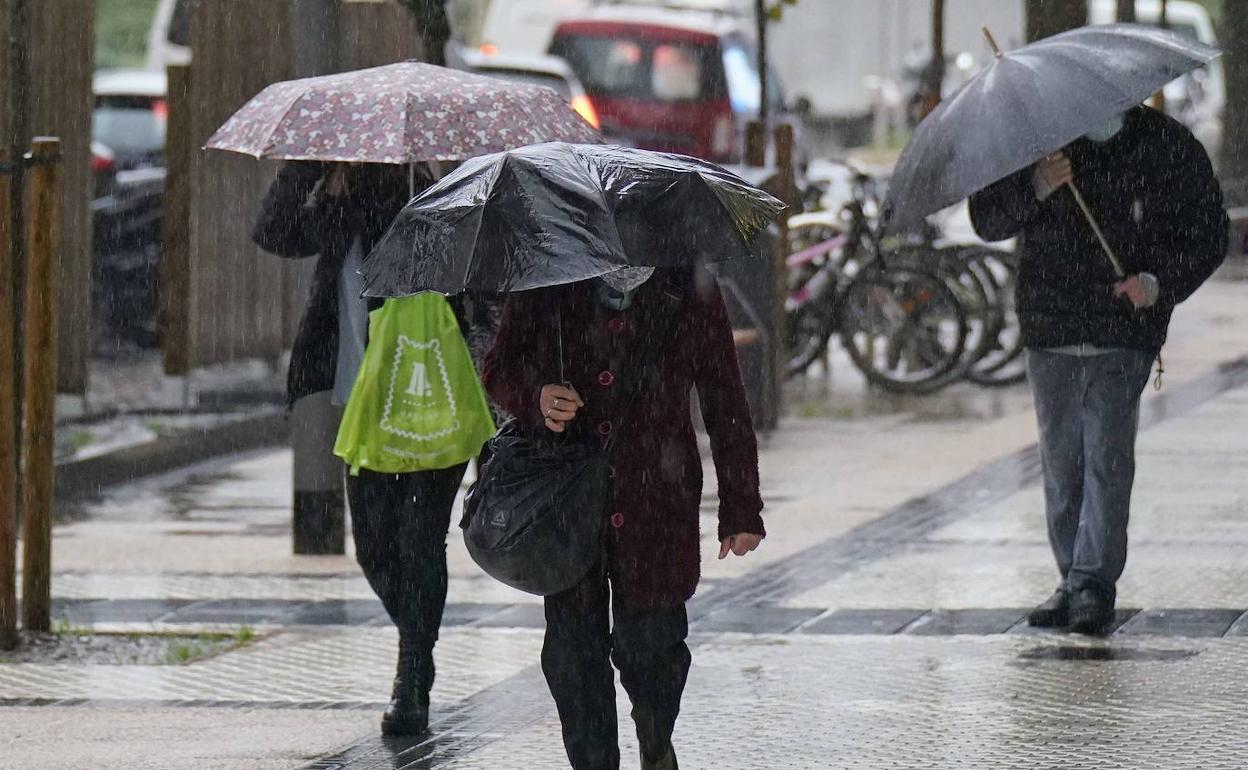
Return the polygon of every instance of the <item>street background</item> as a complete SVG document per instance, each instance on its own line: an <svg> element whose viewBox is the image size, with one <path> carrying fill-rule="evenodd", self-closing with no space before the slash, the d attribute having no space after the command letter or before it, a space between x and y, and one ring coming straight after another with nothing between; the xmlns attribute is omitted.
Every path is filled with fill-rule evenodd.
<svg viewBox="0 0 1248 770"><path fill-rule="evenodd" d="M1155 102L1190 126L1215 159L1232 217L1231 253L1221 271L1174 315L1162 387L1145 391L1129 566L1119 588L1119 623L1104 641L1036 633L1022 616L1058 582L1045 536L1034 416L1026 382L986 388L957 376L910 394L869 381L839 335L810 363L785 377L772 359L775 269L783 253L826 241L855 192L855 170L884 181L927 99L951 92L991 56L979 28L989 26L1006 49L1081 23L1113 21L1123 2L947 0L936 24L928 0L775 2L768 33L770 123L794 129L793 164L780 163L783 140L747 153L748 125L759 118L755 3L691 0L635 9L638 19L706 27L749 54L732 76L754 86L753 100L725 107L731 142L687 136L689 150L743 171L804 211L764 246L755 272L724 277L742 288L733 307L747 379L763 431L761 463L768 539L747 559L714 560L715 487L709 461L703 511L703 581L690 609L694 666L675 740L684 766L695 768L1244 768L1248 763L1243 702L1248 693L1248 438L1248 314L1243 231L1248 173L1248 3L1164 3L1170 26L1227 49L1218 64L1168 88ZM56 383L50 627L0 655L0 768L562 768L558 720L538 668L543 622L539 599L498 585L475 568L452 526L449 600L440 645L431 740L381 741L376 724L390 688L396 634L355 563L349 534L342 549L295 554L292 425L283 405L288 347L308 289L309 267L276 260L251 245L247 232L276 164L201 152L208 134L259 89L276 80L418 58L481 72L519 62L575 99L598 94L590 75L544 59L558 21L597 11L590 2L449 1L449 38L438 37L429 2L306 3L337 8L331 40L287 0L57 0L0 0L0 35L21 34L28 48L0 65L4 146L25 148L36 134L61 136ZM658 139L604 110L598 117L607 138L638 145ZM941 217L942 238L978 247L961 208ZM1157 23L1163 3L1137 0L1139 21ZM944 64L934 84L929 75L934 42ZM637 754L625 716L622 755Z"/></svg>

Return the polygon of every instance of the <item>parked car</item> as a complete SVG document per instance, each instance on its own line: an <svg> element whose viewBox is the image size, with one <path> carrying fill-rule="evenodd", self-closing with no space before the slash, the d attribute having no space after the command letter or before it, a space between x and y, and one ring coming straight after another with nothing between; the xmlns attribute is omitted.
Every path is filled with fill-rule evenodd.
<svg viewBox="0 0 1248 770"><path fill-rule="evenodd" d="M575 111L596 128L600 128L600 120L582 84L568 64L558 57L546 55L510 55L481 51L461 46L449 46L447 52L447 62L449 66L466 71L513 81L548 87L554 90L566 99Z"/></svg>
<svg viewBox="0 0 1248 770"><path fill-rule="evenodd" d="M746 122L758 115L760 92L755 48L749 19L736 14L639 5L612 5L595 8L557 24L550 46L550 53L567 61L582 82L601 121L603 132L642 148L681 153L729 164L740 159ZM785 112L782 91L773 77L769 82L769 107L774 116Z"/></svg>
<svg viewBox="0 0 1248 770"><path fill-rule="evenodd" d="M141 70L98 71L94 80L95 104L92 123L92 168L95 179L95 197L91 205L94 225L93 302L101 338L110 342L121 340L147 348L157 343L157 276L165 181L164 147L167 111L165 74Z"/></svg>

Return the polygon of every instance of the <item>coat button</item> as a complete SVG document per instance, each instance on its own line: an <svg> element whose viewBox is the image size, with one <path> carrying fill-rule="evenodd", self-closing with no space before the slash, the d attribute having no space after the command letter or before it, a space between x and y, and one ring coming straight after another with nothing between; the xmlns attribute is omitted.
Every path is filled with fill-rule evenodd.
<svg viewBox="0 0 1248 770"><path fill-rule="evenodd" d="M612 514L610 521L611 525L615 528L621 528L624 523L624 516L621 512L617 512Z"/></svg>
<svg viewBox="0 0 1248 770"><path fill-rule="evenodd" d="M610 320L607 325L609 330L613 333L619 333L623 331L625 327L625 322L623 318L617 317Z"/></svg>
<svg viewBox="0 0 1248 770"><path fill-rule="evenodd" d="M600 435L605 436L609 435L613 428L611 421L602 421L598 426L598 431Z"/></svg>
<svg viewBox="0 0 1248 770"><path fill-rule="evenodd" d="M598 382L601 387L609 387L615 382L615 376L610 370L603 370L598 376Z"/></svg>

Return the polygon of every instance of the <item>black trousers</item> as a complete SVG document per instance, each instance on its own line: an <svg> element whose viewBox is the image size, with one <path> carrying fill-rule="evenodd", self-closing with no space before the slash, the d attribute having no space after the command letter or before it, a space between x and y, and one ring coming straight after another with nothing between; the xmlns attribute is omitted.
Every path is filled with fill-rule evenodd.
<svg viewBox="0 0 1248 770"><path fill-rule="evenodd" d="M383 474L361 469L358 476L347 475L347 489L357 559L371 587L377 595L406 643L414 645L421 653L416 676L427 693L434 675L432 651L437 638L447 595L446 543L452 508L466 469L465 464L447 469L404 474Z"/></svg>
<svg viewBox="0 0 1248 770"><path fill-rule="evenodd" d="M621 681L632 702L632 715L643 754L655 762L667 754L691 660L685 640L688 628L685 606L651 609L630 608L612 598L606 569L598 568L574 589L545 598L546 635L542 652L542 667L560 716L565 747L573 770L617 770L620 764L613 662L619 670ZM613 610L614 628L608 614Z"/></svg>

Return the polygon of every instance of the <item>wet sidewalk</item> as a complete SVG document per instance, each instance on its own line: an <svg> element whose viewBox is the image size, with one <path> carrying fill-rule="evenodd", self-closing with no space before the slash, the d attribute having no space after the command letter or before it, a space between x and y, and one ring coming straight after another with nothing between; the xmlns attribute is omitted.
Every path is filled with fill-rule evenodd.
<svg viewBox="0 0 1248 770"><path fill-rule="evenodd" d="M838 369L831 383L810 383L811 400L764 448L762 464L770 537L749 559L713 560L711 536L704 538L704 582L691 607L694 664L676 737L682 768L1241 768L1247 766L1248 618L1248 368L1241 284L1210 284L1175 320L1165 389L1145 396L1130 559L1120 590L1120 627L1105 641L1034 632L1022 624L1024 609L1048 595L1057 580L1044 535L1034 424L1025 389L994 393L958 389L924 402L855 395ZM261 638L240 649L185 666L0 664L0 730L13 737L0 753L0 767L21 753L14 767L307 768L563 768L555 711L536 667L541 641L540 604L479 575L452 529L450 607L438 654L434 734L429 740L384 742L375 736L377 714L388 691L396 637L350 558L289 555L289 454L273 450L114 489L77 509L56 534L55 612L69 623L108 631L252 628ZM625 768L637 753L628 724L621 722ZM704 529L713 534L714 494L707 490Z"/></svg>

